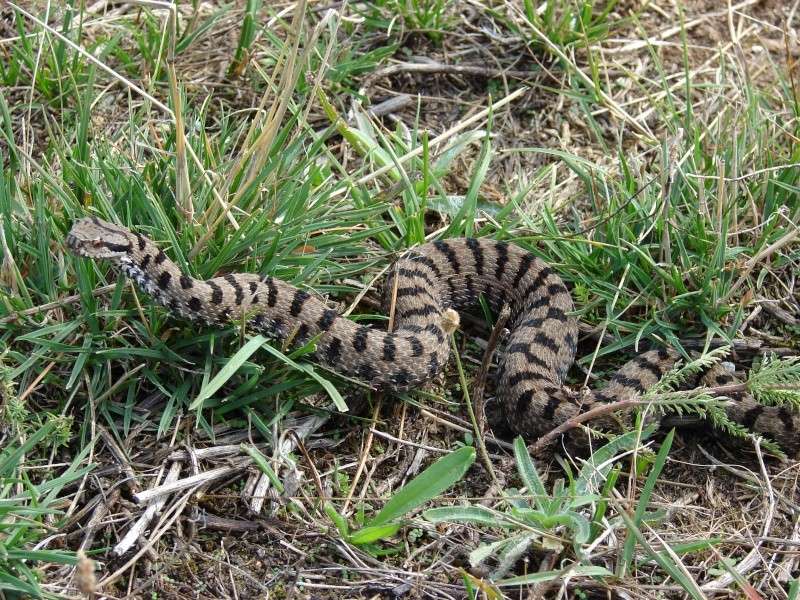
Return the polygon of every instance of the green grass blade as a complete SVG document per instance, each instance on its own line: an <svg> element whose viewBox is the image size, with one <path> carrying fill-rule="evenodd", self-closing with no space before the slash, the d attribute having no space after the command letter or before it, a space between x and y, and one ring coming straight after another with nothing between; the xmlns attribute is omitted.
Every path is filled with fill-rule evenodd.
<svg viewBox="0 0 800 600"><path fill-rule="evenodd" d="M460 479L474 462L476 455L475 449L469 446L465 446L439 459L394 494L384 507L367 525L371 526L384 524L400 517L417 508L446 490Z"/></svg>
<svg viewBox="0 0 800 600"><path fill-rule="evenodd" d="M528 452L523 438L519 436L513 441L514 454L518 470L523 481L529 493L532 497L534 503L540 511L545 512L544 503L549 496L534 464Z"/></svg>
<svg viewBox="0 0 800 600"><path fill-rule="evenodd" d="M654 488L666 462L674 436L674 428L666 436L658 452L644 485L633 517L631 521L638 530L650 500ZM619 557L617 565L617 576L624 577L629 571L635 546L636 537L629 528L622 551ZM627 521L630 517L623 515Z"/></svg>

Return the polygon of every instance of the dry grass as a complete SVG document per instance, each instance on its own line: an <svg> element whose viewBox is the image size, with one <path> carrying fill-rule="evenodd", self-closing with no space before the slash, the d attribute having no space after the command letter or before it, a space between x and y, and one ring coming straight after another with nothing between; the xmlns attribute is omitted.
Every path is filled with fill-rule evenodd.
<svg viewBox="0 0 800 600"><path fill-rule="evenodd" d="M262 8L246 66L238 76L230 73L246 9L243 2L224 12L214 3L181 4L176 15L179 29L211 23L197 40L171 60L171 12L158 3L94 3L82 14L82 49L121 34L112 56L90 51L112 74L87 75L85 63L67 44L79 81L68 95L20 82L1 91L15 119L5 126L13 140L0 138L2 166L15 171L17 207L2 206L6 219L32 223L45 209L66 219L82 205L102 208L111 202L70 174L71 161L86 161L100 146L126 173L160 160L172 166L147 173L148 194L174 189L181 223L198 223L174 234L188 259L208 271L224 237L261 211L278 213L283 185L298 174L274 170L258 184L263 194L249 197L242 181L262 174L281 135L308 148L331 123L318 97L322 91L351 126L371 106L381 112L389 100L398 104L373 122L410 137L427 130L435 156L459 131L491 130L494 157L480 188L482 207L516 198L523 210L514 227L546 232L551 213L573 231L592 231L607 211L569 162L579 160L607 180L625 179L620 154L640 183L700 172L694 162L713 158L714 194L698 204L715 220L732 199L750 194L749 181L797 167L780 161L797 153L797 118L778 97L798 97L797 5L752 0L726 5L702 0L689 3L622 2L609 20L636 14L587 46L546 43L515 2L461 2L436 33L404 29L403 17L382 28L352 5L311 3L304 15L293 2ZM253 598L463 598L467 577L485 598L499 592L468 565L467 552L501 534L469 525L435 526L417 517L395 537L397 553L380 557L344 541L320 507L324 497L353 522L370 513L439 456L472 439L471 424L453 368L430 390L398 403L392 398L364 399L356 389L342 386L351 410L347 416L328 410L326 395L275 394L265 400L276 419L265 424L247 401L207 422L155 383L207 377L225 361L195 349L210 344L174 330L138 299L119 305L125 289L91 280L110 326L93 334L132 341L131 347L166 345L151 357L110 353L100 386L87 368L63 394L77 355L53 344L7 396L0 446L26 432L9 415L18 404L68 417L66 446L42 452L25 470L34 479L74 462L95 467L62 489L54 506L64 513L45 522L38 548L84 551L97 565L94 582L86 558L75 564L41 563L43 590L74 597ZM642 533L655 550L714 539L675 560L704 598L793 598L789 582L800 579L800 463L763 457L758 447L719 443L702 430L679 433L651 496L649 511L662 511L657 520L642 522ZM750 257L727 288L729 305L741 305L744 315L724 314L722 328L738 339L737 366L746 367L765 349L794 355L798 346L797 230L800 203L783 211L785 236L759 247L752 241L766 226L753 198L752 211L735 215L727 236ZM501 589L510 598L683 598L691 595L641 549L623 578L557 577L548 582ZM395 168L367 162L346 136L332 135L320 143L319 157L337 165L314 175L355 184L331 188L332 203L359 190L397 208L406 199L404 181L378 176ZM347 307L368 310L379 304L373 285L394 250L378 232L335 259L354 268L307 276ZM577 385L603 376L609 360L599 352L603 340L634 337L633 325L666 300L631 304L633 316L615 320L623 302L597 300L575 276L576 300L594 300L583 315L592 331L581 343ZM42 293L23 306L6 301L7 370L17 369L31 347L15 339L45 325L73 322L79 298L61 260L56 301ZM436 504L470 501L495 508L503 503L502 489L516 483L507 437L499 426L485 439L496 482L479 463ZM48 28L20 16L36 58L24 71L45 70L57 48L65 7L29 3L27 10L41 18L49 10ZM2 284L19 298L47 287L3 239ZM627 529L610 516L585 554L615 572ZM437 184L451 194L467 194L480 156L480 144L470 145ZM621 471L611 505L616 512L635 510L645 482L632 462ZM572 567L576 556L535 547L513 569L518 574ZM467 324L458 355L470 374L477 370L489 333L481 324ZM749 122L765 127L773 143L744 141L734 152L716 146L716 140L737 140L730 130ZM11 50L19 47L9 5L0 7L0 61L20 60ZM283 491L239 449L243 442L261 448L280 477ZM392 50L337 79L336 67L391 43ZM553 247L572 238L559 234L536 241L568 271L570 256ZM78 202L25 193L40 178ZM561 472L559 448L536 461L554 478ZM150 50L163 54L149 59L131 30L153 28ZM448 226L449 216L432 211L425 221L428 233ZM398 164L415 165L423 147L412 143ZM350 235L372 226L354 219L339 225ZM786 147L776 161L757 161L759 151ZM86 117L76 116L75 96L93 101ZM158 228L161 213L133 208ZM301 279L303 263L292 263L284 274ZM121 393L142 378L137 398ZM607 285L625 289L627 272ZM687 152L686 134L704 151ZM477 225L492 224L492 213L482 213ZM752 172L735 171L741 165L764 165ZM184 350L194 363L179 363ZM61 252L54 232L52 254Z"/></svg>

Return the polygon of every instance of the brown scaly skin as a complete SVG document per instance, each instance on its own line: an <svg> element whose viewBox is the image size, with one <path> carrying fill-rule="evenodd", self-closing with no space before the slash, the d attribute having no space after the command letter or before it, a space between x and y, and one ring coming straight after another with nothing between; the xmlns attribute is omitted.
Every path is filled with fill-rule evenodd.
<svg viewBox="0 0 800 600"><path fill-rule="evenodd" d="M76 221L66 240L69 249L78 256L110 260L145 291L173 312L190 319L218 325L244 320L250 330L300 345L317 336L315 359L339 373L371 383L377 389L405 390L420 385L433 377L447 361L450 345L445 329L451 311L473 306L481 293L496 311L507 303L511 310L509 342L500 360L498 394L511 429L533 440L574 416L604 403L632 398L654 385L675 362L675 353L664 349L645 352L622 367L604 389L578 398L561 384L576 352L577 328L570 294L559 277L545 263L517 246L486 239L455 239L425 244L405 254L396 264L386 289L392 292L396 276L395 330L390 333L345 319L306 292L269 276L235 273L203 281L188 277L149 239L122 227L91 217ZM745 397L731 410L740 420L789 447L797 447L792 428L798 425L796 416L787 420L784 410L762 407Z"/></svg>

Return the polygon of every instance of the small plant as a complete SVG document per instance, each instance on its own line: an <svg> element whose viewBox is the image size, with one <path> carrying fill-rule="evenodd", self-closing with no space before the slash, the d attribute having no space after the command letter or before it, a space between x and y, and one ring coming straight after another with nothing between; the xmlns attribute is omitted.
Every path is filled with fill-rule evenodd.
<svg viewBox="0 0 800 600"><path fill-rule="evenodd" d="M234 55L233 60L229 68L229 74L236 76L240 76L247 65L252 51L251 48L256 38L256 23L259 21L257 15L261 4L259 0L247 0L238 43Z"/></svg>
<svg viewBox="0 0 800 600"><path fill-rule="evenodd" d="M442 30L449 29L448 18L448 12L452 0L393 0L388 3L390 9L396 14L401 15L407 28L423 31L433 41L438 43L442 38Z"/></svg>
<svg viewBox="0 0 800 600"><path fill-rule="evenodd" d="M796 410L800 410L800 356L779 358L773 355L769 355L764 357L760 364L749 371L747 382L747 389L759 403L770 405L785 405Z"/></svg>
<svg viewBox="0 0 800 600"><path fill-rule="evenodd" d="M643 399L651 401L653 407L662 412L668 410L679 414L694 413L710 421L715 428L730 436L744 438L752 435L748 429L728 415L725 408L725 397L704 386L689 390L680 390L676 388L686 382L690 377L719 363L731 350L725 346L705 353L696 359L674 369L644 395ZM800 357L779 358L766 356L761 363L753 367L748 375L747 381L741 384L741 391L751 394L755 400L761 404L775 406L784 405L793 410L800 410ZM779 456L785 455L774 441L762 438L761 445L770 452Z"/></svg>
<svg viewBox="0 0 800 600"><path fill-rule="evenodd" d="M504 490L504 510L498 510L476 505L436 508L424 511L424 517L433 523L450 522L465 522L502 529L511 533L497 541L481 545L469 555L473 568L494 557L498 564L490 575L493 580L503 578L534 543L544 550L563 552L567 544L571 544L578 560L582 559L582 546L592 540L600 530L596 526L605 515L609 493L616 479L618 471L614 466L619 453L631 449L640 441L650 436L655 428L649 427L640 433L635 431L621 435L594 452L575 477L564 463L569 483L562 479L556 480L550 493L546 489L542 478L528 453L523 439L519 437L514 440L514 455L520 477L525 486L525 493L515 489Z"/></svg>
<svg viewBox="0 0 800 600"><path fill-rule="evenodd" d="M327 502L323 508L345 541L361 547L376 556L394 552L394 549L383 549L377 543L395 535L403 525L402 517L443 492L460 480L475 460L475 449L469 446L465 446L439 459L394 494L381 511L367 522L361 515L359 520L364 524L358 529L352 532L346 518L340 514L331 503Z"/></svg>
<svg viewBox="0 0 800 600"><path fill-rule="evenodd" d="M78 467L88 454L90 446L76 456L68 469L60 476L35 484L29 479L22 468L26 456L34 451L37 446L48 442L57 432L58 422L51 420L26 438L22 445L12 442L0 454L0 597L50 597L39 587L39 575L33 567L33 563L77 564L78 560L74 553L55 550L38 550L33 548L43 535L45 518L58 512L51 506L57 499L64 486L84 476L92 467Z"/></svg>
<svg viewBox="0 0 800 600"><path fill-rule="evenodd" d="M603 5L595 2L572 0L548 0L544 2L535 2L531 0L524 0L524 13L528 22L542 33L556 47L564 49L577 44L594 43L607 37L611 27L609 17L618 0L610 0ZM536 39L533 44L541 45L543 41ZM544 49L550 50L545 43Z"/></svg>

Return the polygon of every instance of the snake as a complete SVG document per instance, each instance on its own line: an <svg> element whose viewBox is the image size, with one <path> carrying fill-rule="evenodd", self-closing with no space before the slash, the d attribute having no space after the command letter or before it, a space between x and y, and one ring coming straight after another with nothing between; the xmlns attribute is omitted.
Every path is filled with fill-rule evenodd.
<svg viewBox="0 0 800 600"><path fill-rule="evenodd" d="M109 261L157 302L179 317L219 328L242 322L248 330L299 347L313 342L313 360L339 374L368 384L372 389L399 392L415 389L436 377L448 361L451 346L449 334L458 326L460 313L479 305L481 297L495 313L508 307L507 334L497 360L496 395L511 431L533 441L585 412L616 402L639 398L669 371L679 357L676 351L662 347L640 352L616 371L602 388L575 393L564 382L576 357L579 327L569 290L554 269L532 253L512 243L485 238L454 238L429 242L406 251L395 262L384 285L393 313L392 331L348 319L313 294L267 274L229 273L203 280L189 276L152 240L128 228L90 216L75 221L65 240L68 250L79 257ZM800 416L785 406L766 406L755 401L749 393L731 393L725 409L729 417L751 431L765 435L793 454L800 451L797 432L800 428ZM718 368L707 383L727 386L734 380ZM597 419L606 426L611 419Z"/></svg>

